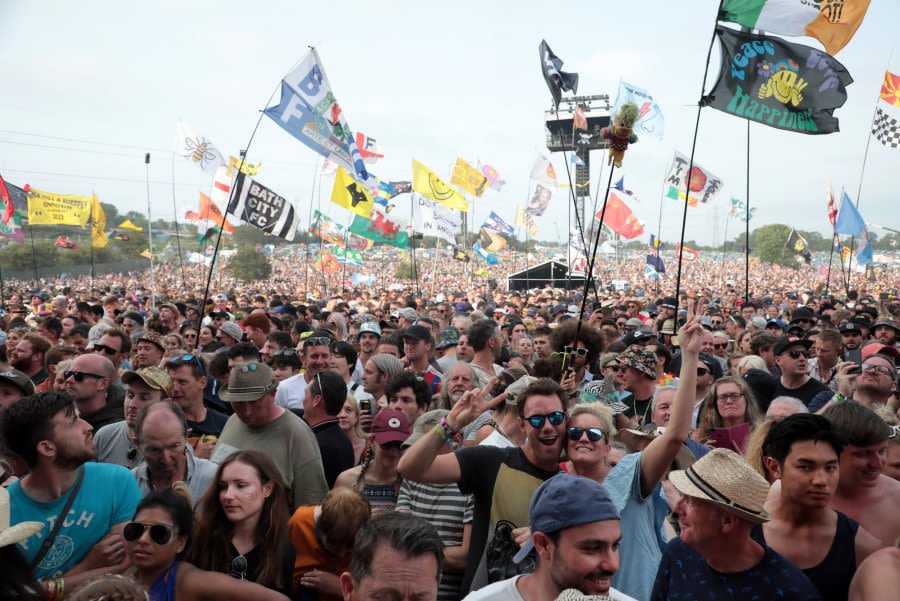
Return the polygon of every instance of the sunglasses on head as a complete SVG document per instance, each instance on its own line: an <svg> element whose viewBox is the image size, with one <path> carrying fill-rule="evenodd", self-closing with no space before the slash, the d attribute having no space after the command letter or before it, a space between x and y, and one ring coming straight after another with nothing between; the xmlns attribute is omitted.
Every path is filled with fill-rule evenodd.
<svg viewBox="0 0 900 601"><path fill-rule="evenodd" d="M567 354L575 354L582 357L587 355L589 349L581 347L576 349L570 346L565 346L563 351Z"/></svg>
<svg viewBox="0 0 900 601"><path fill-rule="evenodd" d="M549 421L552 426L557 426L562 424L565 420L565 413L562 411L556 411L548 414L534 415L525 418L532 428L538 429L544 425L545 421Z"/></svg>
<svg viewBox="0 0 900 601"><path fill-rule="evenodd" d="M102 352L103 354L111 356L119 353L119 350L103 344L95 343L93 346L93 350L96 352Z"/></svg>
<svg viewBox="0 0 900 601"><path fill-rule="evenodd" d="M83 382L85 378L90 377L99 379L107 377L102 375L86 372L65 370L63 373L65 379L73 378L77 382Z"/></svg>
<svg viewBox="0 0 900 601"><path fill-rule="evenodd" d="M810 356L810 352L803 350L791 350L786 353L793 359L797 359L801 357L801 356L808 359Z"/></svg>
<svg viewBox="0 0 900 601"><path fill-rule="evenodd" d="M140 522L132 521L125 525L122 534L124 539L129 542L133 542L139 540L143 535L145 531L149 530L151 541L158 545L165 545L169 543L174 535L172 528L164 524L145 524Z"/></svg>
<svg viewBox="0 0 900 601"><path fill-rule="evenodd" d="M282 349L272 353L272 357L279 356L294 356L298 353L293 349Z"/></svg>
<svg viewBox="0 0 900 601"><path fill-rule="evenodd" d="M579 441L586 432L589 441L594 443L602 439L604 434L602 430L598 428L587 428L587 429L576 427L570 427L567 432L568 438L572 441Z"/></svg>
<svg viewBox="0 0 900 601"><path fill-rule="evenodd" d="M306 339L305 344L307 346L331 346L332 339L322 336L320 337L310 337Z"/></svg>
<svg viewBox="0 0 900 601"><path fill-rule="evenodd" d="M205 368L201 360L196 355L190 354L185 354L173 358L168 361L168 363L174 366L179 366L187 364L194 363L198 366L203 374L207 374Z"/></svg>

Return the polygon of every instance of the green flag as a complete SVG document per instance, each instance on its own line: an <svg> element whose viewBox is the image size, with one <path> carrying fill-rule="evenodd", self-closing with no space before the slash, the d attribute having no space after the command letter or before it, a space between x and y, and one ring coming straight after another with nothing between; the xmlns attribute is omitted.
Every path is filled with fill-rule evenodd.
<svg viewBox="0 0 900 601"><path fill-rule="evenodd" d="M356 214L349 228L350 232L378 243L388 244L404 249L408 244L408 235L405 231L401 231L400 225L390 220L376 208L372 212L372 219L367 219Z"/></svg>

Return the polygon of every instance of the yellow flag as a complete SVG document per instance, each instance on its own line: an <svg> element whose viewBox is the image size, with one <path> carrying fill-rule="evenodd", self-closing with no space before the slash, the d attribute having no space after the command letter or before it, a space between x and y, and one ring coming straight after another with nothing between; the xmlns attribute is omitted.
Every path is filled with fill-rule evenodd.
<svg viewBox="0 0 900 601"><path fill-rule="evenodd" d="M367 189L352 178L342 167L338 167L335 177L334 185L331 197L331 201L365 218L371 218L374 201L372 196Z"/></svg>
<svg viewBox="0 0 900 601"><path fill-rule="evenodd" d="M94 248L102 248L108 245L108 239L104 231L106 227L106 219L105 214L95 193L92 199L92 204L91 217L92 221L91 226L91 243Z"/></svg>
<svg viewBox="0 0 900 601"><path fill-rule="evenodd" d="M413 159L413 180L412 185L413 191L417 192L455 210L464 211L468 211L468 204L462 194L450 187L433 172L429 169L417 161Z"/></svg>
<svg viewBox="0 0 900 601"><path fill-rule="evenodd" d="M254 176L258 174L261 166L261 162L255 163L250 163L245 160L240 170L243 174L250 176ZM239 157L229 156L228 171L228 178L232 177L233 171L237 169L241 164L241 160Z"/></svg>
<svg viewBox="0 0 900 601"><path fill-rule="evenodd" d="M450 183L478 197L482 195L488 183L487 177L477 169L469 164L461 158L457 158L450 179Z"/></svg>
<svg viewBox="0 0 900 601"><path fill-rule="evenodd" d="M147 249L139 255L145 258L150 259L152 258L152 256L150 252L149 249Z"/></svg>
<svg viewBox="0 0 900 601"><path fill-rule="evenodd" d="M517 204L517 208L516 212L515 221L515 226L526 228L528 235L532 237L536 235L538 230L531 215L530 215L525 211L525 207L521 204Z"/></svg>
<svg viewBox="0 0 900 601"><path fill-rule="evenodd" d="M75 225L83 227L86 225L91 213L92 198L84 196L60 195L39 190L29 187L27 199L29 225Z"/></svg>
<svg viewBox="0 0 900 601"><path fill-rule="evenodd" d="M118 228L123 229L128 229L139 232L143 232L143 228L135 225L131 220L126 219L126 220L119 224Z"/></svg>

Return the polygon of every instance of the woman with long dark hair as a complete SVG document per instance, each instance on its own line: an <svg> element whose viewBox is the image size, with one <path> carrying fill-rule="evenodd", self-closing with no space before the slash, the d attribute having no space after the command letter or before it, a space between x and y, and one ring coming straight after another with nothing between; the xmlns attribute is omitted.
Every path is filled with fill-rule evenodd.
<svg viewBox="0 0 900 601"><path fill-rule="evenodd" d="M287 526L289 517L285 493L278 470L267 454L253 450L242 450L232 454L221 463L215 478L199 504L196 531L186 558L199 568L229 574L236 578L250 580L268 588L289 594L294 560L294 550L289 539Z"/></svg>
<svg viewBox="0 0 900 601"><path fill-rule="evenodd" d="M154 490L139 503L133 521L126 524L122 532L127 555L133 565L130 576L146 590L150 601L199 601L203 600L230 601L288 601L286 596L249 581L239 581L221 573L201 570L180 558L190 542L193 525L193 513L188 488L182 483L176 483L176 487Z"/></svg>

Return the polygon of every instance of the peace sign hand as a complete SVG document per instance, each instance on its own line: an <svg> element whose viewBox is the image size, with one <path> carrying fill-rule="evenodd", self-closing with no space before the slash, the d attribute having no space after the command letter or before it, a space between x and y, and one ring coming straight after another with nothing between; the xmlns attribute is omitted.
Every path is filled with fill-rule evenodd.
<svg viewBox="0 0 900 601"><path fill-rule="evenodd" d="M489 396L498 380L494 375L483 388L465 392L452 408L446 419L448 427L457 432L474 421L479 416L486 411L496 407L503 399L503 395L493 398Z"/></svg>

